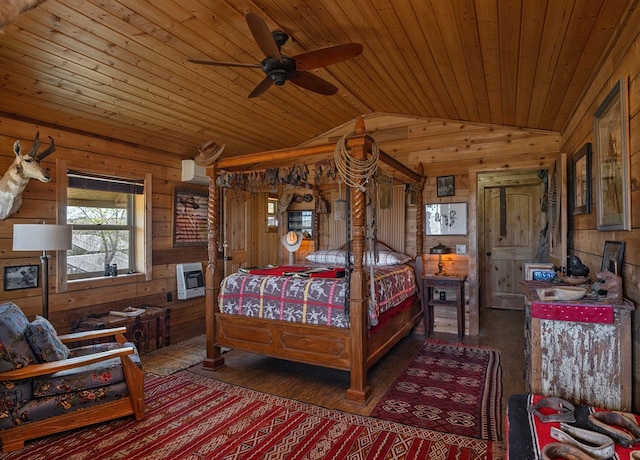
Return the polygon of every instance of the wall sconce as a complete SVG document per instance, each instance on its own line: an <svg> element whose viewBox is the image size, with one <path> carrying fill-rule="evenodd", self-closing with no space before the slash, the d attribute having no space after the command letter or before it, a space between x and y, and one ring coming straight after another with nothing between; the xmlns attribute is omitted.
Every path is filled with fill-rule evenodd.
<svg viewBox="0 0 640 460"><path fill-rule="evenodd" d="M48 265L50 256L45 251L62 250L67 250L72 248L72 226L68 225L28 224L14 224L13 229L13 251L42 251L40 258L41 264L42 306L42 316L48 319L48 279L49 275Z"/></svg>
<svg viewBox="0 0 640 460"><path fill-rule="evenodd" d="M445 246L441 243L437 244L439 245L430 248L429 254L438 254L438 272L434 275L446 275L443 271L443 265L442 254L447 254L451 253L451 249Z"/></svg>

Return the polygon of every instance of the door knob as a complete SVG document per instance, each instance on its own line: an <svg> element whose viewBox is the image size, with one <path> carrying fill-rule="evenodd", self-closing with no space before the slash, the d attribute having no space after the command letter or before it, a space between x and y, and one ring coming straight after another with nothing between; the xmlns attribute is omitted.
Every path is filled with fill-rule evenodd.
<svg viewBox="0 0 640 460"><path fill-rule="evenodd" d="M489 250L486 254L486 255L490 257L492 254Z"/></svg>

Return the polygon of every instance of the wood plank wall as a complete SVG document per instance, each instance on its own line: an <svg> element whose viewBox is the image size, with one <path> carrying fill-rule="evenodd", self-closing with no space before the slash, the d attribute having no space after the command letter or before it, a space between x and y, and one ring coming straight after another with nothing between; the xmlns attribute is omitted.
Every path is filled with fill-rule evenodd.
<svg viewBox="0 0 640 460"><path fill-rule="evenodd" d="M626 242L622 271L624 296L636 303L636 307L640 306L640 204L640 132L640 30L637 26L640 22L640 9L636 8L618 36L613 38L610 51L601 63L591 84L562 133L562 142L563 150L571 154L575 153L587 142L593 143L593 114L617 81L622 77L626 78L628 85L628 106L630 138L629 149L630 157L631 215L632 231L597 231L595 208L590 214L575 215L570 219L569 252L578 255L585 264L591 268L591 277L599 270L605 241L622 241ZM633 321L632 333L633 337L633 404L634 412L640 411L640 325L637 315L632 315ZM595 201L595 181L592 197Z"/></svg>
<svg viewBox="0 0 640 460"><path fill-rule="evenodd" d="M3 175L15 158L11 146L19 138L25 151L30 148L36 130L40 131L41 140L52 135L58 149L42 163L52 174L52 181L47 183L31 180L23 195L23 204L17 213L0 222L0 267L40 263L39 258L31 253L12 252L13 223L56 223L57 205L55 200L57 184L56 160L64 160L70 165L79 169L89 161L93 167L99 164L106 174L118 175L120 171L130 174L152 172L152 279L148 282L138 275L101 279L70 288L68 292L56 292L55 257L50 261L50 319L60 333L71 332L74 322L88 315L126 307L145 304L171 308L171 341L176 342L204 332L204 297L191 300L177 300L175 263L196 261L207 262L207 248L172 248L172 207L174 186L185 186L181 181L181 158L153 149L109 141L98 137L65 131L24 121L18 121L3 117L0 121L0 168ZM12 301L21 307L30 318L41 312L41 287L22 290L0 291L0 302ZM167 293L172 295L173 301L167 302ZM4 277L4 270L0 268L0 276ZM201 187L189 183L190 187Z"/></svg>

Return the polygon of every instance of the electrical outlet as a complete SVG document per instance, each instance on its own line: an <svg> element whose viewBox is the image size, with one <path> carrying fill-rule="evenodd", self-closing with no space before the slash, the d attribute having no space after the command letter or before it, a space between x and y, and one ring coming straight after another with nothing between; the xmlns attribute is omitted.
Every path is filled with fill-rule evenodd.
<svg viewBox="0 0 640 460"><path fill-rule="evenodd" d="M466 247L467 249L466 245L462 244L457 244L456 247L456 254L466 254L467 250Z"/></svg>
<svg viewBox="0 0 640 460"><path fill-rule="evenodd" d="M173 297L172 292L167 292L166 299L167 297L167 302L171 302L173 301Z"/></svg>

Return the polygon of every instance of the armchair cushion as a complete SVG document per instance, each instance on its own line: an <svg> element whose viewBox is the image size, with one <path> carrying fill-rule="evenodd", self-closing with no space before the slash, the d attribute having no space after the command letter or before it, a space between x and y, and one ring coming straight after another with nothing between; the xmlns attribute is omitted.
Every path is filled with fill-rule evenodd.
<svg viewBox="0 0 640 460"><path fill-rule="evenodd" d="M35 378L33 382L33 397L39 398L92 389L108 385L114 385L125 380L120 358L112 358L104 361ZM71 349L69 358L78 357L127 346L135 347L133 343L127 342L123 345L113 342L107 342ZM141 363L138 354L128 355L140 369Z"/></svg>
<svg viewBox="0 0 640 460"><path fill-rule="evenodd" d="M28 324L25 334L28 341L37 359L42 363L56 361L68 358L70 353L69 349L60 339L51 323L44 317L37 315L35 320Z"/></svg>
<svg viewBox="0 0 640 460"><path fill-rule="evenodd" d="M81 408L85 409L89 407L98 405L125 397L129 394L126 382L122 381L112 385L105 385L95 388L66 392L52 397L40 398L35 398L23 405L13 412L14 420L8 426L20 425L28 422L35 421L73 411Z"/></svg>
<svg viewBox="0 0 640 460"><path fill-rule="evenodd" d="M19 381L4 381L0 382L0 430L14 426L12 415L14 411L32 399L32 385L30 380L23 380Z"/></svg>
<svg viewBox="0 0 640 460"><path fill-rule="evenodd" d="M18 368L24 367L36 362L36 359L29 343L25 336L25 332L29 323L23 312L12 302L0 304L0 372L9 371Z"/></svg>

